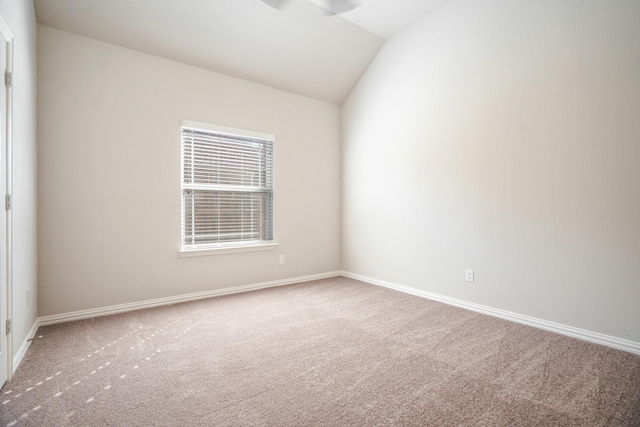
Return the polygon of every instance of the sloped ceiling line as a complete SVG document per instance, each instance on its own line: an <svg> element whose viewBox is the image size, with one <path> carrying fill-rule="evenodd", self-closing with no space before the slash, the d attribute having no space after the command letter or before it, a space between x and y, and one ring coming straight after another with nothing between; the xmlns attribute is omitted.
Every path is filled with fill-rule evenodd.
<svg viewBox="0 0 640 427"><path fill-rule="evenodd" d="M122 0L97 1L75 0L35 0L36 14L39 23L68 32L252 81L294 93L340 105L349 94L389 36L437 7L446 0L363 0L363 5L342 15L327 16L322 0L292 0L286 10L279 11L258 0Z"/></svg>

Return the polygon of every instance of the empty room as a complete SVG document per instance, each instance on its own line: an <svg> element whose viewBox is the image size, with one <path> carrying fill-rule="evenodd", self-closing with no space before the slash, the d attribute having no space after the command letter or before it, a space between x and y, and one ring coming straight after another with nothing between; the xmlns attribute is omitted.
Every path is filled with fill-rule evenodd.
<svg viewBox="0 0 640 427"><path fill-rule="evenodd" d="M0 95L0 191L5 199L0 221L0 426L640 426L640 0L0 0L0 60L5 76Z"/></svg>

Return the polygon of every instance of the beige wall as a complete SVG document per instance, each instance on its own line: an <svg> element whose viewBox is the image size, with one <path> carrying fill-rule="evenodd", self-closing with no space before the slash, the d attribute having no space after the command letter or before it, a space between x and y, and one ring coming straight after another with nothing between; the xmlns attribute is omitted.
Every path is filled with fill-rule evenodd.
<svg viewBox="0 0 640 427"><path fill-rule="evenodd" d="M636 188L640 178L640 25L640 3L632 0L595 1L453 0L429 17L390 39L342 108L342 149L340 153L340 107L39 26L39 299L41 316L333 271L344 270L496 308L640 342L640 193ZM276 134L275 163L275 235L281 247L275 251L180 259L179 120L188 119ZM464 268L475 268L476 282L464 282ZM277 255L286 254L287 264L278 266Z"/></svg>
<svg viewBox="0 0 640 427"><path fill-rule="evenodd" d="M343 173L342 262L346 271L484 305L640 342L640 7L637 0L559 0L549 1L507 0L456 0L388 41L343 107ZM464 268L475 268L476 280L472 285L464 281Z"/></svg>
<svg viewBox="0 0 640 427"><path fill-rule="evenodd" d="M340 270L340 146L339 107L200 69L41 26L38 30L39 77L39 275L41 316L335 271ZM191 120L275 134L274 213L275 240L280 244L278 250L180 259L180 119ZM278 254L286 255L286 264L278 265Z"/></svg>
<svg viewBox="0 0 640 427"><path fill-rule="evenodd" d="M12 335L14 356L19 352L37 318L36 294L37 290L37 197L36 184L37 180L36 133L36 23L33 2L29 0L0 1L0 14L14 36L13 73L13 205L13 223L12 227L13 245L12 261L13 293L12 309L13 331ZM31 292L31 305L27 308L27 291Z"/></svg>

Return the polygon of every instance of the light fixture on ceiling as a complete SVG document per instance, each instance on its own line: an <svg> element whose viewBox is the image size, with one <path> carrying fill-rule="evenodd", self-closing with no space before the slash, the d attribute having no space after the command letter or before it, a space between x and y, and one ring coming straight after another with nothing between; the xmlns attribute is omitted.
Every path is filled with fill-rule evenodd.
<svg viewBox="0 0 640 427"><path fill-rule="evenodd" d="M356 0L324 0L322 7L332 14L341 14L352 10L360 6L362 4ZM270 6L279 10L285 9L292 0L261 0L265 3Z"/></svg>

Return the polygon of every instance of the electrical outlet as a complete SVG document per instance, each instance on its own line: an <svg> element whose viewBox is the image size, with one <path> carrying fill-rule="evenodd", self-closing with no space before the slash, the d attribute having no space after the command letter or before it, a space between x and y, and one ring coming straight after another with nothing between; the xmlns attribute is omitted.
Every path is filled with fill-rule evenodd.
<svg viewBox="0 0 640 427"><path fill-rule="evenodd" d="M465 272L465 280L468 282L474 282L474 270L472 269L466 269Z"/></svg>
<svg viewBox="0 0 640 427"><path fill-rule="evenodd" d="M28 290L26 292L26 303L28 309L31 305L31 292L32 291Z"/></svg>
<svg viewBox="0 0 640 427"><path fill-rule="evenodd" d="M284 255L280 255L279 258L279 264L281 264L281 265L285 263L285 257Z"/></svg>

